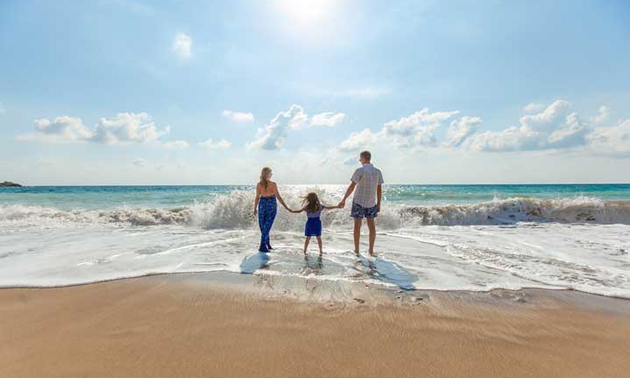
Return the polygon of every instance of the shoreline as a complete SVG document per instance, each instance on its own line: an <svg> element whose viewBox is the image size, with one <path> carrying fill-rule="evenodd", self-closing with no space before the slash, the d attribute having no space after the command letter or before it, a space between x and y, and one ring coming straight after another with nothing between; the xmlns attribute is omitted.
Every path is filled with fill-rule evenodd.
<svg viewBox="0 0 630 378"><path fill-rule="evenodd" d="M62 377L85 376L97 377L130 376L139 377L206 376L310 377L333 376L345 377L420 376L445 377L623 377L630 368L627 352L630 348L630 301L566 290L529 289L480 292L416 290L408 292L361 284L336 286L302 280L300 284L276 277L222 273L191 273L187 274L163 274L57 288L0 289L0 311L3 315L0 336L0 371L3 377ZM320 294L327 292L341 293L327 297Z"/></svg>
<svg viewBox="0 0 630 378"><path fill-rule="evenodd" d="M513 293L544 292L548 295L555 294L555 296L570 298L579 296L626 302L630 303L630 298L620 296L586 292L578 289L528 286L515 289L498 287L485 290L423 288L403 289L393 284L344 280L337 280L307 276L297 276L270 274L264 271L256 273L249 273L226 271L200 271L198 272L161 272L135 276L114 278L97 281L74 283L63 285L41 286L18 285L12 286L0 286L0 292L8 290L50 290L97 285L120 281L130 281L163 277L174 280L191 278L195 280L203 281L209 279L215 284L236 290L250 291L257 285L255 281L263 277L274 278L283 283L305 281L303 282L314 281L320 282L319 286L326 286L326 283L348 287L358 287L367 286L375 288L390 295L412 296L416 293L427 293L451 295L465 295L477 299L499 293ZM284 293L268 291L264 294L281 297L287 292L296 288L288 285ZM335 301L347 301L349 298L334 298ZM263 292L259 286L258 291ZM311 301L315 298L307 298ZM293 296L294 300L298 296Z"/></svg>
<svg viewBox="0 0 630 378"><path fill-rule="evenodd" d="M201 271L197 272L161 272L135 276L114 278L97 281L74 283L64 285L38 286L19 285L11 286L0 286L0 291L13 290L51 290L96 285L120 281L131 281L141 279L149 279L154 277L167 276L195 277L197 278L205 276L216 278L215 283L228 286L236 284L235 289L242 289L248 283L248 279L243 277L272 276L285 280L292 278L305 281L314 277L302 276L295 276L291 277L264 273L241 273L229 271ZM383 283L369 283L324 279L317 278L318 281L324 282L328 281L339 282L346 286L361 285L366 285L379 288L380 290L394 292L398 294L426 293L457 293L475 296L491 295L495 293L512 293L540 291L550 293L556 293L570 295L581 295L630 302L630 298L621 296L593 293L571 288L557 288L528 286L515 289L498 287L485 290L459 289L442 289L430 288L398 289ZM282 294L276 293L280 298Z"/></svg>

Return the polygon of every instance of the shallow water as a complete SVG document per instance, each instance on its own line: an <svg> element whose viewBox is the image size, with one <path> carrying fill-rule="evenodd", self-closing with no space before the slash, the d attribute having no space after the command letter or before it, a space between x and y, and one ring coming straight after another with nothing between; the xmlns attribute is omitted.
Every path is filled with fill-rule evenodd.
<svg viewBox="0 0 630 378"><path fill-rule="evenodd" d="M304 277L311 279L369 282L400 288L488 290L494 288L515 289L525 287L570 288L592 293L630 298L630 185L535 186L468 186L386 186L383 210L378 219L377 258L353 256L349 209L333 210L323 214L325 255L318 259L315 244L306 260L302 252L304 217L280 210L272 233L273 253L264 256L256 251L259 235L252 213L253 194L249 187L46 187L0 190L0 286L58 286L161 273L220 271ZM310 190L317 190L325 203L336 203L344 191L344 186L291 186L280 188L291 207L299 206L299 196Z"/></svg>

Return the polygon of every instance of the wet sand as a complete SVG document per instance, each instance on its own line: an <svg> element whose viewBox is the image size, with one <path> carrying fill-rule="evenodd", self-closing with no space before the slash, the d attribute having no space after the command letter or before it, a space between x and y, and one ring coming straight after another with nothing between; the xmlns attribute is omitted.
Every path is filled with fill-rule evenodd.
<svg viewBox="0 0 630 378"><path fill-rule="evenodd" d="M347 301L317 301L297 299L267 291L269 279L257 278L247 284L226 283L203 274L193 275L165 275L62 288L0 290L0 377L407 377L626 377L630 368L630 301L565 291L561 292L542 290L496 291L485 293L418 291L410 292L382 291L374 288L352 289Z"/></svg>

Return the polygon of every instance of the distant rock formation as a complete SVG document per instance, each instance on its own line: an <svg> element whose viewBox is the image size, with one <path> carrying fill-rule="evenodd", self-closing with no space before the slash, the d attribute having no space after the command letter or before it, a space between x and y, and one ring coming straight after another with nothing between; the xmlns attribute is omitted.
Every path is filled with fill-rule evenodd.
<svg viewBox="0 0 630 378"><path fill-rule="evenodd" d="M0 183L0 187L22 187L22 185L15 183L7 181Z"/></svg>

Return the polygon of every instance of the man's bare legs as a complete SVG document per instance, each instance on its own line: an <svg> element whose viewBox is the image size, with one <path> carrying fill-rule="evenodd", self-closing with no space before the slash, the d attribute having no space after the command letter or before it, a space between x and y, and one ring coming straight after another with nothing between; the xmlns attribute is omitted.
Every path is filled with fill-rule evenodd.
<svg viewBox="0 0 630 378"><path fill-rule="evenodd" d="M376 234L375 219L373 218L366 218L367 223L369 231L369 253L370 255L374 255L374 247Z"/></svg>
<svg viewBox="0 0 630 378"><path fill-rule="evenodd" d="M304 254L307 254L307 252L309 244L311 237L309 236L307 236L304 243Z"/></svg>
<svg viewBox="0 0 630 378"><path fill-rule="evenodd" d="M361 235L362 219L360 218L354 218L354 250L355 254L359 255L360 235Z"/></svg>
<svg viewBox="0 0 630 378"><path fill-rule="evenodd" d="M322 253L323 255L323 248L321 236L316 236L317 241L319 249L320 256Z"/></svg>

